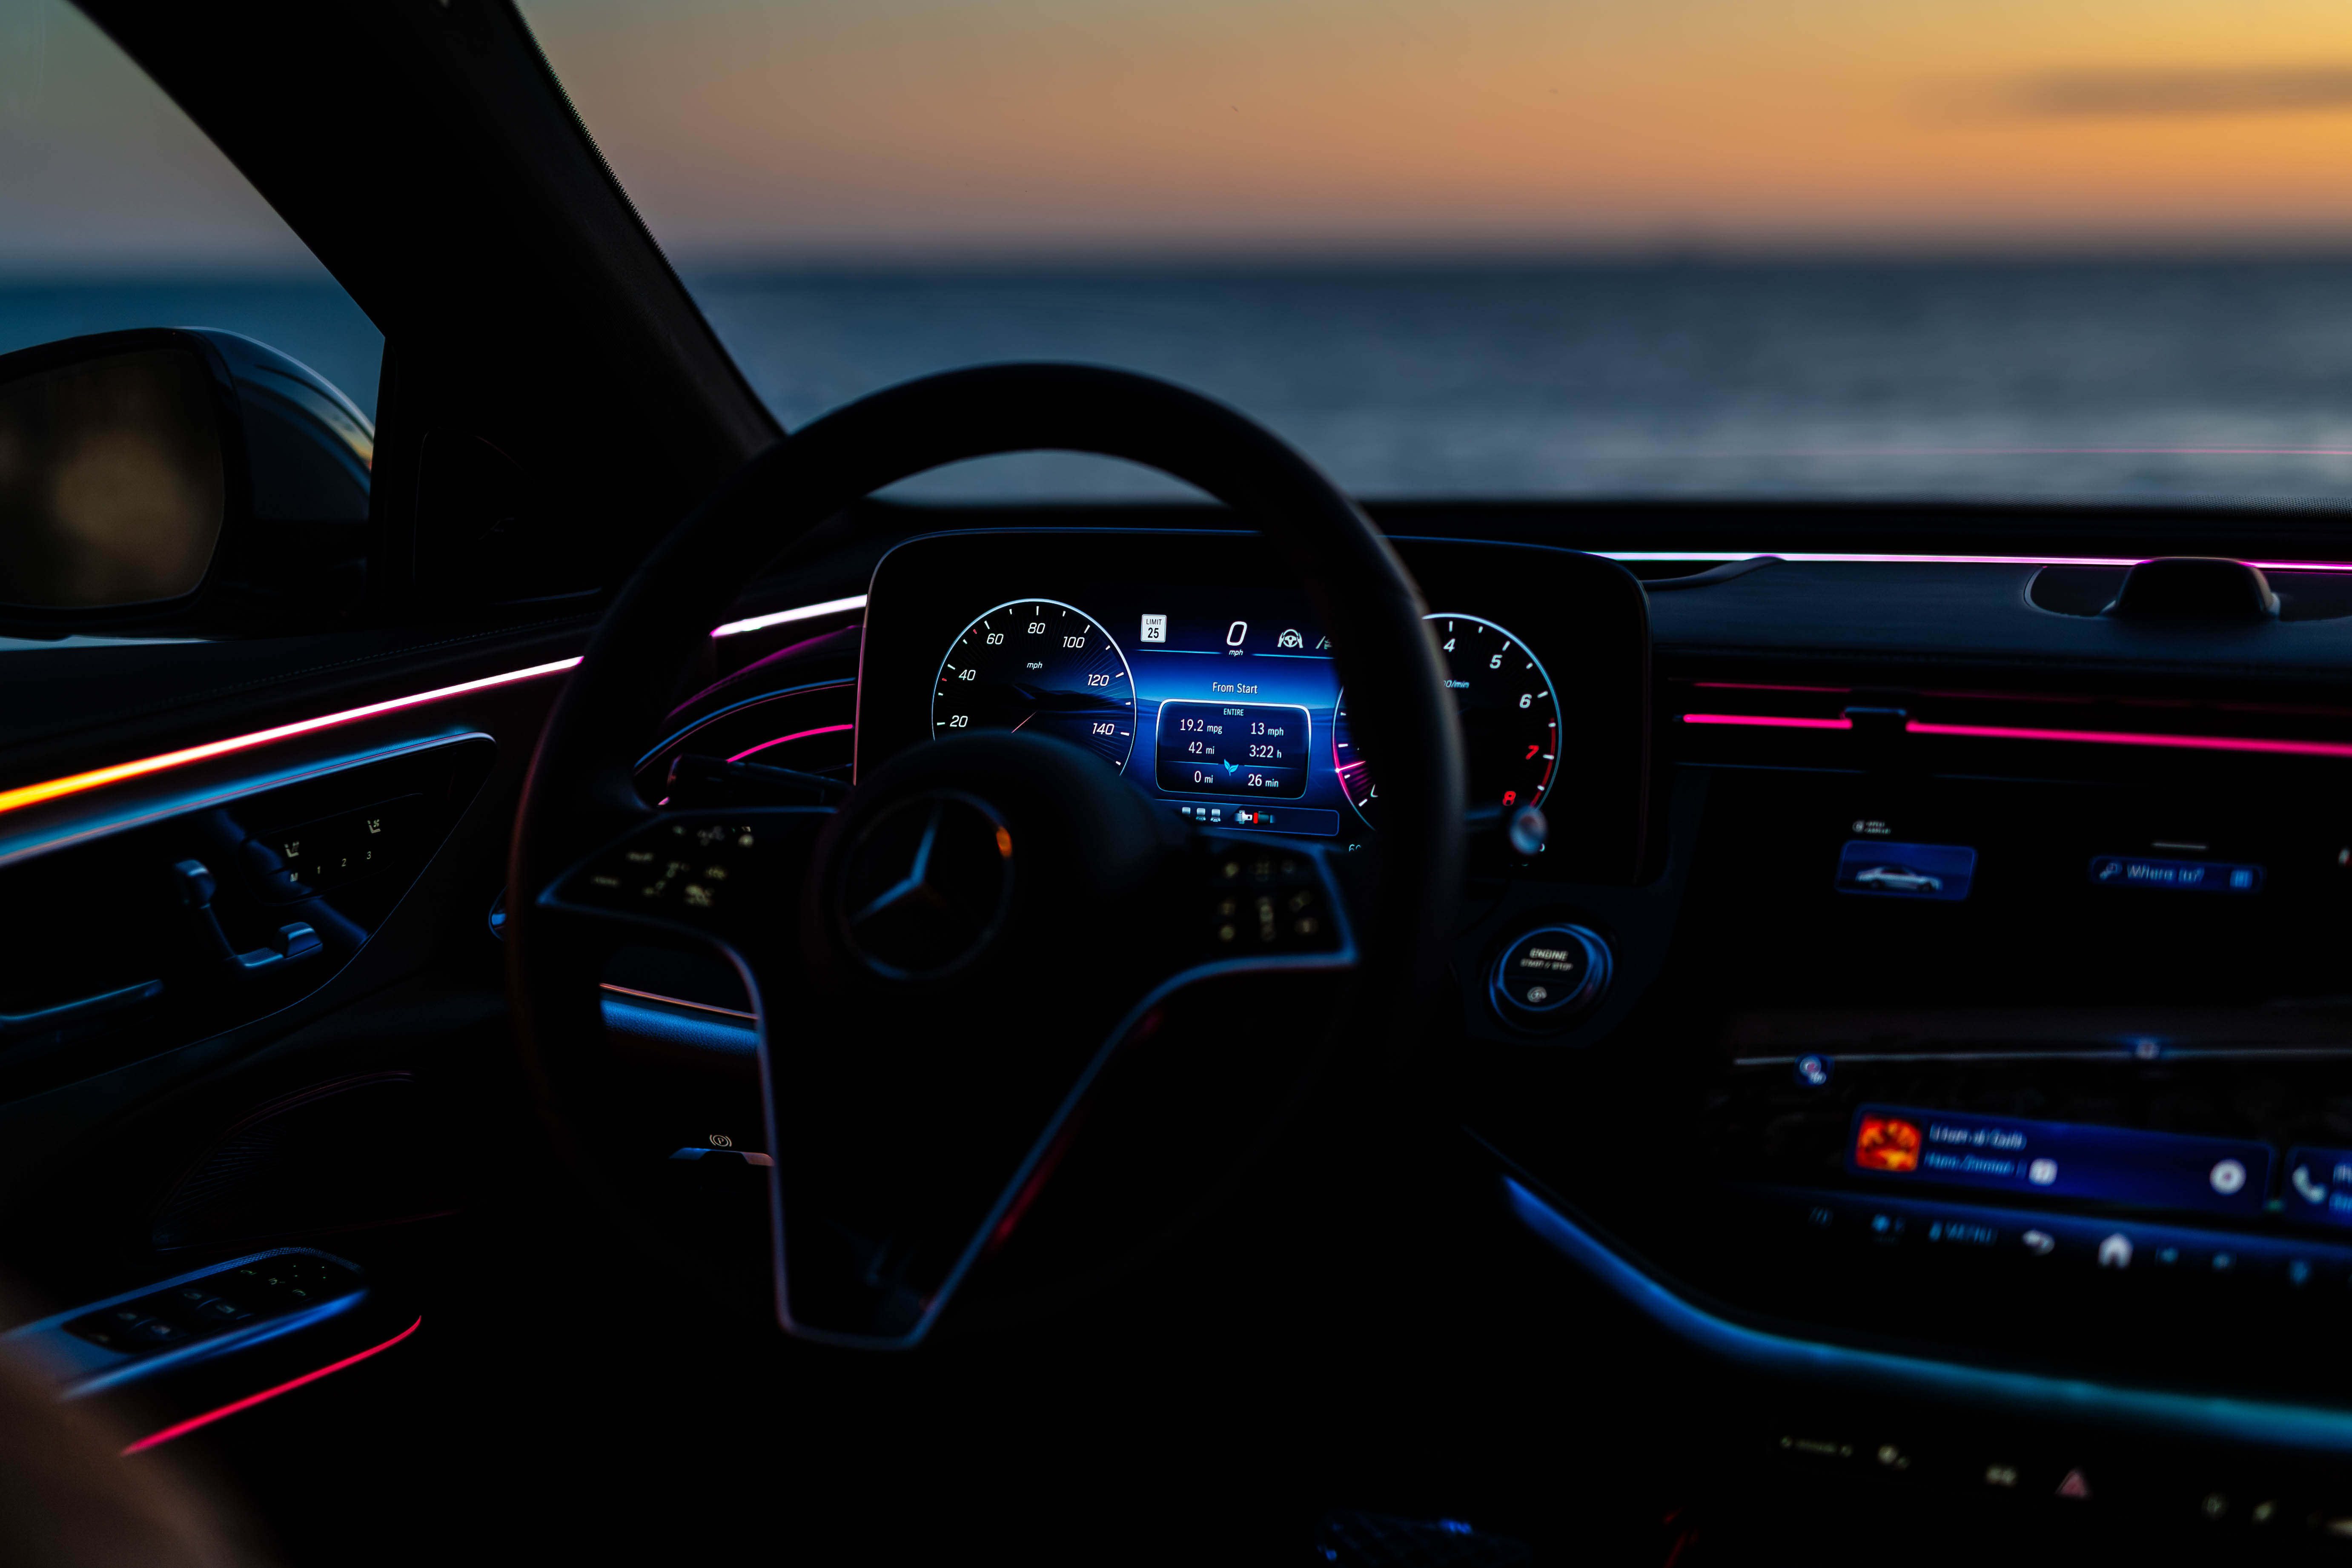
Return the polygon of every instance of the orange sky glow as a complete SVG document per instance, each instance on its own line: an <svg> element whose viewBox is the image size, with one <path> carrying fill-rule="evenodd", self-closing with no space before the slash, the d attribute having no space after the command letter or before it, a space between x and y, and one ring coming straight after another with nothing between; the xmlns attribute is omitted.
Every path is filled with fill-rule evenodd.
<svg viewBox="0 0 2352 1568"><path fill-rule="evenodd" d="M599 143L665 243L683 256L876 249L1579 247L1582 247L2338 244L2352 237L2352 8L2321 0L834 0L782 5L735 0L524 0L524 10Z"/></svg>

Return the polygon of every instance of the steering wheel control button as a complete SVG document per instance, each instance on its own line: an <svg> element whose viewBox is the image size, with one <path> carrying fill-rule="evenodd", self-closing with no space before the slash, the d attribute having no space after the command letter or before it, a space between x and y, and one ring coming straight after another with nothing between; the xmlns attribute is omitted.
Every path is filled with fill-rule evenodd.
<svg viewBox="0 0 2352 1568"><path fill-rule="evenodd" d="M1001 927L1011 901L1014 854L1013 835L1003 818L984 802L961 792L941 791L915 795L888 808L872 821L848 853L841 889L841 919L850 950L874 973L893 980L921 980L944 975L977 957Z"/></svg>
<svg viewBox="0 0 2352 1568"><path fill-rule="evenodd" d="M1489 996L1498 1015L1510 1024L1531 1032L1554 1033L1567 1029L1599 1001L1608 986L1612 965L1610 948L1598 934L1580 925L1563 924L1542 927L1520 935L1498 954L1489 979Z"/></svg>
<svg viewBox="0 0 2352 1568"><path fill-rule="evenodd" d="M1206 875L1212 889L1208 922L1211 949L1221 954L1259 954L1328 951L1337 939L1326 890L1315 863L1308 856L1250 845L1211 845Z"/></svg>
<svg viewBox="0 0 2352 1568"><path fill-rule="evenodd" d="M642 910L685 916L718 911L741 900L740 889L761 840L761 831L749 822L691 818L668 820L604 853L565 887L566 896L594 907L625 910Z"/></svg>

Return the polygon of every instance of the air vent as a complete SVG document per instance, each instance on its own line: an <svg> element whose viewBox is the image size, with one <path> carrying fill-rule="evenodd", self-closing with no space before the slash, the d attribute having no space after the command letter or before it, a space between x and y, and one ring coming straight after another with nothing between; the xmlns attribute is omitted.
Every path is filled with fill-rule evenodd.
<svg viewBox="0 0 2352 1568"><path fill-rule="evenodd" d="M2098 617L2117 601L2131 569L2116 566L2054 565L2042 568L2030 584L2029 599L2037 607L2058 615ZM2277 619L2288 622L2333 619L2352 616L2352 572L2298 571L2272 568L2262 573L2277 601Z"/></svg>
<svg viewBox="0 0 2352 1568"><path fill-rule="evenodd" d="M1713 748L1699 736L1778 733L1793 741L1806 731L1860 733L1883 747L1888 740L2063 743L2098 748L2352 759L2352 709L2220 701L2200 702L2179 698L1938 689L1914 690L1678 679L1668 683L1666 722L1680 732L1683 753L1705 761Z"/></svg>

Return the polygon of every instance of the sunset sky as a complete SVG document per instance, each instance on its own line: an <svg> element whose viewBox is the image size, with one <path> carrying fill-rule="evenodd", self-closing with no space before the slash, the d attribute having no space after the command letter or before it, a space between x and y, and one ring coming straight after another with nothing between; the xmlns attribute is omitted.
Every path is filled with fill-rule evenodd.
<svg viewBox="0 0 2352 1568"><path fill-rule="evenodd" d="M803 254L1321 249L2005 247L2352 244L2352 5L2319 0L524 0L525 12L598 142L666 245L686 260ZM230 169L64 0L0 0L0 265L264 260L288 254L288 237Z"/></svg>
<svg viewBox="0 0 2352 1568"><path fill-rule="evenodd" d="M2352 6L2331 0L829 0L809 5L719 0L523 0L526 12L598 140L667 242L686 252L1027 246L1696 246L2299 240L2352 235Z"/></svg>

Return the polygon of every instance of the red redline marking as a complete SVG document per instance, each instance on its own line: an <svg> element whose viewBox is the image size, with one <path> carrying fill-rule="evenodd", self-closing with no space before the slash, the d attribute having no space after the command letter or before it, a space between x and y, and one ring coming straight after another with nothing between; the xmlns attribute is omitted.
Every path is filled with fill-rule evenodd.
<svg viewBox="0 0 2352 1568"><path fill-rule="evenodd" d="M812 736L853 730L855 723L843 723L799 731L761 743L727 759L730 763L740 761L766 749Z"/></svg>
<svg viewBox="0 0 2352 1568"><path fill-rule="evenodd" d="M387 1341L282 1384L183 1421L133 1442L120 1452L124 1458L165 1443L375 1356L412 1336L421 1325L421 1316L407 1328Z"/></svg>

